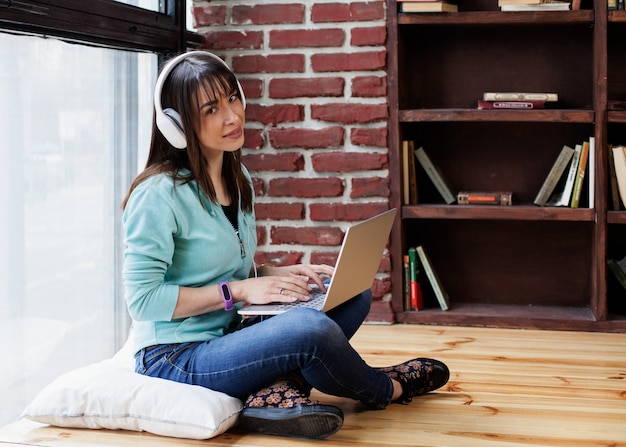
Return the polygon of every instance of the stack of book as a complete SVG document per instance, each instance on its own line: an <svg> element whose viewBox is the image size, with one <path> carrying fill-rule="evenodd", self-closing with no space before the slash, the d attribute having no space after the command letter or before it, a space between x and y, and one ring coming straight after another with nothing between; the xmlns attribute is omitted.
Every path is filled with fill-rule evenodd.
<svg viewBox="0 0 626 447"><path fill-rule="evenodd" d="M498 0L498 5L501 9L501 11L555 11L570 10L570 1L548 0Z"/></svg>
<svg viewBox="0 0 626 447"><path fill-rule="evenodd" d="M574 148L564 145L543 183L534 201L537 206L558 206L576 208L580 206L585 178L587 176L588 194L588 204L590 209L594 207L595 138L590 136L589 141L576 144Z"/></svg>
<svg viewBox="0 0 626 447"><path fill-rule="evenodd" d="M423 246L417 246L408 248L408 254L404 255L404 309L407 311L416 311L423 310L425 306L424 293L428 294L431 293L435 296L441 309L445 311L449 309L449 298L433 265Z"/></svg>
<svg viewBox="0 0 626 447"><path fill-rule="evenodd" d="M544 109L547 102L554 102L558 101L558 93L542 93L520 92L484 92L482 100L478 100L478 109L514 109L519 110Z"/></svg>
<svg viewBox="0 0 626 447"><path fill-rule="evenodd" d="M430 0L398 0L399 12L408 13L417 13L440 12L458 12L458 4L452 0L440 0L436 1Z"/></svg>

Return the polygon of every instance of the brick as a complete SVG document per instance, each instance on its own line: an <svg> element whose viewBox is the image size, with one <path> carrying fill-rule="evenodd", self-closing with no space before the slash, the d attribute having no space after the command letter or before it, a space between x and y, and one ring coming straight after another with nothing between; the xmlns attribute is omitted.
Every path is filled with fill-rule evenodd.
<svg viewBox="0 0 626 447"><path fill-rule="evenodd" d="M333 22L350 22L361 21L384 20L385 16L385 7L383 1L373 1L375 2L334 3L314 4L312 8L311 19L314 23Z"/></svg>
<svg viewBox="0 0 626 447"><path fill-rule="evenodd" d="M287 30L274 30L269 33L269 47L274 49L293 48L306 48L329 47L341 47L344 43L346 39L345 32L341 29L324 29L294 30L291 29Z"/></svg>
<svg viewBox="0 0 626 447"><path fill-rule="evenodd" d="M343 231L336 227L297 227L273 226L270 231L270 236L272 244L292 244L311 245L334 246L340 245L343 239Z"/></svg>
<svg viewBox="0 0 626 447"><path fill-rule="evenodd" d="M259 31L250 31L246 32L234 31L213 31L205 34L203 41L203 46L211 51L230 49L258 49L262 47L263 43L263 33Z"/></svg>
<svg viewBox="0 0 626 447"><path fill-rule="evenodd" d="M350 3L318 3L313 5L311 11L311 19L314 23L333 22L350 22Z"/></svg>
<svg viewBox="0 0 626 447"><path fill-rule="evenodd" d="M386 77L382 76L361 76L353 78L352 82L352 88L351 93L352 97L386 97L387 93L387 86Z"/></svg>
<svg viewBox="0 0 626 447"><path fill-rule="evenodd" d="M395 315L392 309L389 301L384 301L379 299L375 299L372 303L370 311L366 318L365 322L371 324L395 324Z"/></svg>
<svg viewBox="0 0 626 447"><path fill-rule="evenodd" d="M253 129L245 127L244 130L244 135L245 139L243 147L247 149L259 149L263 147L265 143L265 140L263 135L263 131L259 129Z"/></svg>
<svg viewBox="0 0 626 447"><path fill-rule="evenodd" d="M253 176L252 181L253 189L256 197L257 196L263 196L265 193L265 182L261 179Z"/></svg>
<svg viewBox="0 0 626 447"><path fill-rule="evenodd" d="M304 6L301 2L291 4L263 4L251 6L241 5L236 5L232 7L232 12L231 23L238 25L255 25L278 24L295 24L304 23Z"/></svg>
<svg viewBox="0 0 626 447"><path fill-rule="evenodd" d="M320 97L340 97L344 95L345 81L342 77L320 77L318 78L275 78L270 81L269 86L269 96L273 98Z"/></svg>
<svg viewBox="0 0 626 447"><path fill-rule="evenodd" d="M356 28L352 29L351 34L350 44L357 47L362 46L384 46L386 42L386 28L383 26L379 26L373 27Z"/></svg>
<svg viewBox="0 0 626 447"><path fill-rule="evenodd" d="M349 124L374 122L388 119L387 104L359 104L342 103L336 104L311 105L311 118L324 121Z"/></svg>
<svg viewBox="0 0 626 447"><path fill-rule="evenodd" d="M277 54L273 55L246 55L234 57L232 65L233 70L237 73L302 73L305 69L305 58L303 54Z"/></svg>
<svg viewBox="0 0 626 447"><path fill-rule="evenodd" d="M271 129L269 133L269 140L272 147L276 149L285 148L300 148L311 149L318 148L339 147L343 145L344 139L344 131L343 127L337 126L320 129L284 128L279 128Z"/></svg>
<svg viewBox="0 0 626 447"><path fill-rule="evenodd" d="M295 172L302 171L304 167L304 160L301 154L293 152L286 152L278 154L267 154L263 153L251 154L246 154L243 158L243 163L250 171L257 172L274 172L278 171L291 172Z"/></svg>
<svg viewBox="0 0 626 447"><path fill-rule="evenodd" d="M260 203L258 201L255 205L256 220L303 220L305 217L305 207L303 203L292 203L274 202Z"/></svg>
<svg viewBox="0 0 626 447"><path fill-rule="evenodd" d="M371 170L378 170L386 168L388 164L388 158L386 154L372 153L358 153L341 151L343 152L326 152L313 154L311 158L313 168L317 172L349 172Z"/></svg>
<svg viewBox="0 0 626 447"><path fill-rule="evenodd" d="M192 8L192 14L195 20L196 27L199 27L215 25L226 25L226 6L216 6L208 5L198 6L194 5Z"/></svg>
<svg viewBox="0 0 626 447"><path fill-rule="evenodd" d="M278 251L271 252L265 251L257 251L255 258L255 262L259 265L265 263L269 263L278 266L288 265L292 265L301 263L304 255L304 253L300 252L292 251L294 252Z"/></svg>
<svg viewBox="0 0 626 447"><path fill-rule="evenodd" d="M311 263L316 264L324 264L332 266L336 265L336 263L338 256L338 251L330 252L326 252L312 251L310 258Z"/></svg>
<svg viewBox="0 0 626 447"><path fill-rule="evenodd" d="M388 210L389 208L389 203L386 201L382 202L343 203L314 203L309 205L309 213L311 221L343 221L352 222L364 220Z"/></svg>
<svg viewBox="0 0 626 447"><path fill-rule="evenodd" d="M322 178L289 178L278 178L270 180L268 191L268 195L276 197L291 197L308 198L331 197L337 197L342 195L344 190L344 185L342 180L336 177Z"/></svg>
<svg viewBox="0 0 626 447"><path fill-rule="evenodd" d="M385 295L391 291L391 283L390 278L376 278L373 283L371 287L372 295L374 299L382 299Z"/></svg>
<svg viewBox="0 0 626 447"><path fill-rule="evenodd" d="M256 229L257 237L257 246L266 244L268 239L267 235L267 231L264 227L257 225Z"/></svg>
<svg viewBox="0 0 626 447"><path fill-rule="evenodd" d="M261 98L263 93L264 81L260 79L250 78L238 78L244 92L246 99Z"/></svg>
<svg viewBox="0 0 626 447"><path fill-rule="evenodd" d="M377 197L383 197L387 198L390 196L389 179L388 177L366 177L364 178L361 177L352 179L350 198Z"/></svg>
<svg viewBox="0 0 626 447"><path fill-rule="evenodd" d="M387 148L387 143L388 131L387 127L377 128L352 128L350 134L350 142L355 145L359 146Z"/></svg>
<svg viewBox="0 0 626 447"><path fill-rule="evenodd" d="M350 4L350 21L370 21L379 20L384 21L385 17L385 1L366 1L364 2L355 2Z"/></svg>
<svg viewBox="0 0 626 447"><path fill-rule="evenodd" d="M343 53L322 53L311 55L311 68L316 72L364 71L383 70L386 68L386 51L383 50L379 51L370 51Z"/></svg>
<svg viewBox="0 0 626 447"><path fill-rule="evenodd" d="M278 104L270 106L264 106L256 104L248 104L246 110L246 118L248 122L259 122L263 124L271 124L275 125L281 123L302 121L304 118L304 111L303 106L291 104Z"/></svg>

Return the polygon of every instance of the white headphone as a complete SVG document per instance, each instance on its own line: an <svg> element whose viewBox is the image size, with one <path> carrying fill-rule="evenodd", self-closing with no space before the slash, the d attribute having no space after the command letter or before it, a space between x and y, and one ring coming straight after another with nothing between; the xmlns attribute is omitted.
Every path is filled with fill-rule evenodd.
<svg viewBox="0 0 626 447"><path fill-rule="evenodd" d="M192 55L204 55L209 56L225 66L228 70L232 72L226 63L215 54L205 51L191 51L182 54L174 58L165 65L157 79L155 87L154 98L154 105L156 113L156 124L158 128L171 145L178 149L185 149L187 146L187 141L180 114L175 110L171 108L163 109L161 103L161 96L163 85L171 71L185 58ZM237 86L241 97L241 101L244 108L246 107L246 102L243 90L237 79Z"/></svg>

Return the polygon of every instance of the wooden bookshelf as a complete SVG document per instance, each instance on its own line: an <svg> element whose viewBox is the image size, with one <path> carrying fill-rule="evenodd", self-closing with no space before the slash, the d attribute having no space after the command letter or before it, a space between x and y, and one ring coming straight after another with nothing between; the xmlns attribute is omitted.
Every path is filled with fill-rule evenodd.
<svg viewBox="0 0 626 447"><path fill-rule="evenodd" d="M608 11L606 1L583 0L581 10L550 12L500 12L495 0L462 0L458 13L399 13L396 0L388 0L388 91L390 111L389 137L392 205L401 210L391 236L393 307L398 322L411 323L626 332L626 294L605 266L607 257L626 257L626 211L609 208L608 144L626 144L626 110L607 110L609 101L626 101L626 11ZM563 144L574 145L595 137L594 204L589 203L588 193L583 193L580 208L538 207L532 202ZM419 201L415 204L403 205L402 140L413 140L416 148L423 146L456 190L490 190L513 191L513 207L446 205L419 166L416 177ZM423 311L404 310L402 258L410 246L424 245L449 295L450 310L443 312L432 300ZM485 91L557 92L560 100L544 110L477 110L477 102ZM584 189L589 191L589 174Z"/></svg>

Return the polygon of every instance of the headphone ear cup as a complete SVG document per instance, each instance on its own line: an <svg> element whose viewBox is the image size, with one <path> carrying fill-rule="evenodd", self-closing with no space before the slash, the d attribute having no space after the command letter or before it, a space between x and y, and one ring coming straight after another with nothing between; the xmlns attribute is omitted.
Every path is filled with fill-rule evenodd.
<svg viewBox="0 0 626 447"><path fill-rule="evenodd" d="M170 108L165 108L162 112L157 114L156 121L157 126L165 138L169 141L171 145L178 149L185 149L187 145L186 137L182 123L182 120L178 112Z"/></svg>

